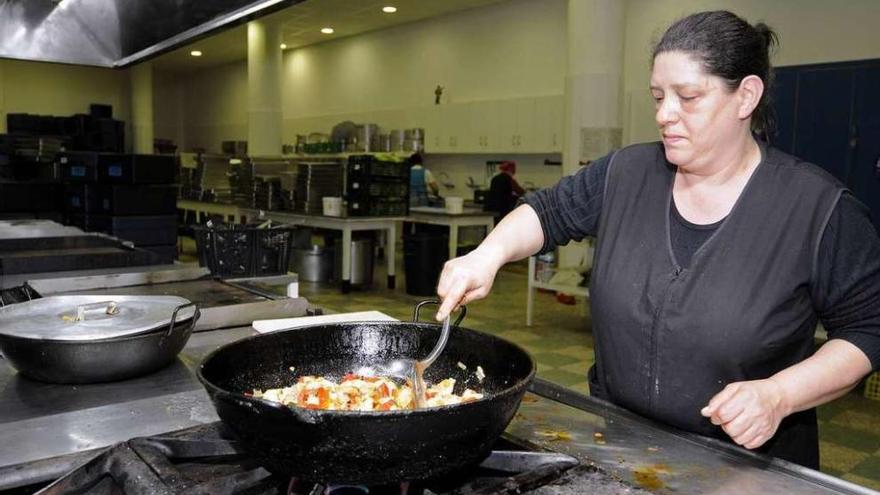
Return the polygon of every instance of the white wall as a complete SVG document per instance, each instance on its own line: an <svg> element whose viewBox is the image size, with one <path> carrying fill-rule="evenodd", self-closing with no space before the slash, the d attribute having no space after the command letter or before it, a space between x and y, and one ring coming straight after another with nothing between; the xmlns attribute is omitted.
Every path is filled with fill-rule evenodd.
<svg viewBox="0 0 880 495"><path fill-rule="evenodd" d="M322 43L286 52L283 59L282 112L285 123L284 142L295 143L295 132L303 132L301 119L311 118L310 131L329 132L331 124L350 119L361 121L365 115L376 116L379 124L387 127L423 125L418 112L404 123L396 119L403 110L432 104L436 85L445 86L444 101L451 102L562 94L564 81L566 0L512 0L506 2ZM157 75L156 102L157 137L177 135L175 111L160 103L182 97L183 150L198 146L217 151L223 139L246 139L247 68L245 61L192 73Z"/></svg>
<svg viewBox="0 0 880 495"><path fill-rule="evenodd" d="M624 58L624 141L628 143L658 139L653 117L653 103L648 90L651 48L666 27L676 19L693 12L704 10L727 9L753 23L763 21L776 31L780 38L780 49L771 61L775 66L880 58L880 0L847 0L839 3L820 0L628 0L626 15L626 34Z"/></svg>
<svg viewBox="0 0 880 495"><path fill-rule="evenodd" d="M247 73L246 62L242 61L195 73L186 80L183 106L185 130L185 149L199 147L219 152L222 140L247 140Z"/></svg>
<svg viewBox="0 0 880 495"><path fill-rule="evenodd" d="M445 88L444 99L453 102L559 94L563 92L565 64L566 0L513 0L502 3L451 14L290 51L284 56L283 106L286 119L429 105L433 103L435 87L439 84Z"/></svg>
<svg viewBox="0 0 880 495"><path fill-rule="evenodd" d="M45 115L67 116L79 113L88 113L90 103L108 104L113 106L113 115L115 119L126 121L126 142L130 144L130 87L128 71L4 59L0 59L0 132L6 132L6 113L27 113Z"/></svg>

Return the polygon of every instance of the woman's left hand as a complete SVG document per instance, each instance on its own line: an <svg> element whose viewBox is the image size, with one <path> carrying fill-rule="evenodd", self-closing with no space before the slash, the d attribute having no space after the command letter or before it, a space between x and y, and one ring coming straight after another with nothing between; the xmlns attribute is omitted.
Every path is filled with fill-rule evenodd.
<svg viewBox="0 0 880 495"><path fill-rule="evenodd" d="M700 411L702 415L711 419L712 423L719 426L738 444L748 449L758 448L774 435L782 419L789 414L782 388L772 379L764 379L731 383L711 399L707 406Z"/></svg>

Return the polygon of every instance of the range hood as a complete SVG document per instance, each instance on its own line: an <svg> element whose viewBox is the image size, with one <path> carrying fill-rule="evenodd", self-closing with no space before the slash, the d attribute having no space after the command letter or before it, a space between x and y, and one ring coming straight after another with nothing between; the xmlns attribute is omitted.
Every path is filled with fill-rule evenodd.
<svg viewBox="0 0 880 495"><path fill-rule="evenodd" d="M0 0L0 58L5 58L119 68L143 61L220 31L291 6L304 0L17 0Z"/></svg>

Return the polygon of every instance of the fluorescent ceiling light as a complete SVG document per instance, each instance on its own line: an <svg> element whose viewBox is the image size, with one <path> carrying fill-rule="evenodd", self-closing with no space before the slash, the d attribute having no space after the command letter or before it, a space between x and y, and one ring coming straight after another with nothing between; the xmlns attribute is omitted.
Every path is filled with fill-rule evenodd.
<svg viewBox="0 0 880 495"><path fill-rule="evenodd" d="M198 50L194 50L190 52L190 55L194 57L199 57L203 55L202 51Z"/></svg>
<svg viewBox="0 0 880 495"><path fill-rule="evenodd" d="M287 45L283 43L280 46L280 47L282 50L287 49Z"/></svg>
<svg viewBox="0 0 880 495"><path fill-rule="evenodd" d="M334 29L329 27L325 27L321 29L321 33L328 34L332 34L334 33Z"/></svg>
<svg viewBox="0 0 880 495"><path fill-rule="evenodd" d="M397 8L393 6L386 6L382 8L382 11L386 13L393 13L397 12Z"/></svg>

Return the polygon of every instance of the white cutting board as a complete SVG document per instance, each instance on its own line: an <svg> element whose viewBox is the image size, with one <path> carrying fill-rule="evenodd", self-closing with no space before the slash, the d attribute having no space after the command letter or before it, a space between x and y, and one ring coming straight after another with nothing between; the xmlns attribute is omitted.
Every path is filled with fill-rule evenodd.
<svg viewBox="0 0 880 495"><path fill-rule="evenodd" d="M361 312L354 312L315 316L279 319L263 320L255 320L252 325L255 330L260 333L268 333L285 329L297 328L311 325L358 321L400 321L388 315L378 311L363 311Z"/></svg>

